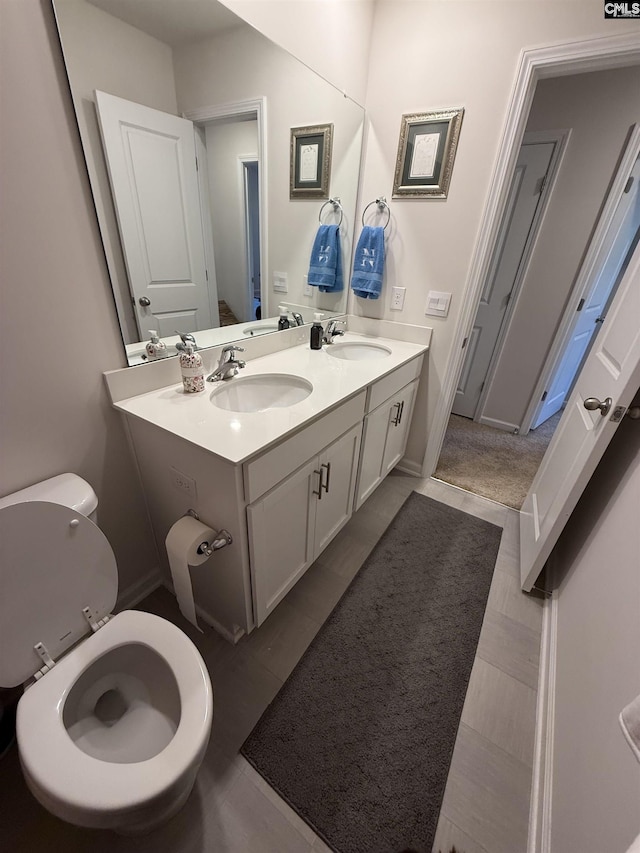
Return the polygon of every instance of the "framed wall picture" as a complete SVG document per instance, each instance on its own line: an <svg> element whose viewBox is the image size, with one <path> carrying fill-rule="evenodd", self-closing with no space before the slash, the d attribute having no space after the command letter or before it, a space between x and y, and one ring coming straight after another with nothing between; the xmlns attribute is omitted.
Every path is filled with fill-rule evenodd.
<svg viewBox="0 0 640 853"><path fill-rule="evenodd" d="M292 128L290 150L290 198L329 198L329 190L333 131L333 124Z"/></svg>
<svg viewBox="0 0 640 853"><path fill-rule="evenodd" d="M404 114L402 118L394 181L393 198L443 198L447 197L464 110L460 108L426 113Z"/></svg>

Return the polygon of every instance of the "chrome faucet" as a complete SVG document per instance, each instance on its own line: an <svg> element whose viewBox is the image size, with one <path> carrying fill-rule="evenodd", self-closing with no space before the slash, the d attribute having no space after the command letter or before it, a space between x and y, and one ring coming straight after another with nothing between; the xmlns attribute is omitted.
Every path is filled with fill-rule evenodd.
<svg viewBox="0 0 640 853"><path fill-rule="evenodd" d="M344 321L332 319L327 324L323 338L323 343L328 344L332 344L335 336L342 336L346 333L343 329L339 329L337 325L346 325Z"/></svg>
<svg viewBox="0 0 640 853"><path fill-rule="evenodd" d="M232 345L223 347L217 367L207 378L209 382L228 380L237 374L238 370L245 367L245 361L235 359L234 352L244 352L244 348Z"/></svg>
<svg viewBox="0 0 640 853"><path fill-rule="evenodd" d="M194 350L198 349L194 335L190 333L182 333L175 329L175 333L179 335L182 341L175 344L175 346L177 351L181 352L185 351L187 342L192 343Z"/></svg>
<svg viewBox="0 0 640 853"><path fill-rule="evenodd" d="M304 321L302 315L298 312L292 311L291 313L294 321L295 321L296 326L302 326L304 325Z"/></svg>

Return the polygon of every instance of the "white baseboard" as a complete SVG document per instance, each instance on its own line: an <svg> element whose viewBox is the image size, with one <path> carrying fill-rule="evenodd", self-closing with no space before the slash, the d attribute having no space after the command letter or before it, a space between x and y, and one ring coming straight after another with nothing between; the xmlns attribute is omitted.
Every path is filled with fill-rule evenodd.
<svg viewBox="0 0 640 853"><path fill-rule="evenodd" d="M410 475L417 477L422 477L422 465L406 459L402 459L396 467L397 470Z"/></svg>
<svg viewBox="0 0 640 853"><path fill-rule="evenodd" d="M154 590L162 585L162 579L159 568L155 567L148 573L125 589L119 594L117 604L117 611L121 611L133 608L137 604Z"/></svg>
<svg viewBox="0 0 640 853"><path fill-rule="evenodd" d="M519 424L515 424L483 416L481 416L478 422L485 425L513 433L519 429Z"/></svg>
<svg viewBox="0 0 640 853"><path fill-rule="evenodd" d="M550 853L551 846L552 792L556 679L558 607L557 592L553 592L550 598L546 600L543 611L543 618L538 686L536 730L535 737L534 758L527 853Z"/></svg>

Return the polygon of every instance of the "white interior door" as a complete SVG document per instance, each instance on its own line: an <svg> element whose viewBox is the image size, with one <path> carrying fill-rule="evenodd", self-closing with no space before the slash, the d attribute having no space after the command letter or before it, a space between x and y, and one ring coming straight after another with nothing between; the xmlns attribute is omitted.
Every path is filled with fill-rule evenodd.
<svg viewBox="0 0 640 853"><path fill-rule="evenodd" d="M585 487L618 426L620 414L618 407L628 407L640 385L640 244L635 250L609 311L606 325L601 328L576 382L564 412L520 512L520 550L522 587L527 591L531 589ZM589 410L584 406L588 397L610 403L608 411Z"/></svg>
<svg viewBox="0 0 640 853"><path fill-rule="evenodd" d="M193 123L187 120L96 91L97 111L123 249L139 330L143 339L150 329L157 329L161 335L195 331L212 327L208 293L196 166Z"/></svg>
<svg viewBox="0 0 640 853"><path fill-rule="evenodd" d="M594 271L581 294L573 325L562 355L548 385L545 399L541 403L532 423L533 430L558 411L565 402L576 374L599 324L603 322L610 296L619 279L624 262L633 243L640 225L640 159L638 159L616 207L613 218L607 229L594 265Z"/></svg>
<svg viewBox="0 0 640 853"><path fill-rule="evenodd" d="M525 144L521 147L491 265L486 279L473 328L467 343L467 352L455 398L452 412L470 418L474 417L483 386L512 291L516 283L522 260L541 196L544 180L550 166L556 143L555 142Z"/></svg>

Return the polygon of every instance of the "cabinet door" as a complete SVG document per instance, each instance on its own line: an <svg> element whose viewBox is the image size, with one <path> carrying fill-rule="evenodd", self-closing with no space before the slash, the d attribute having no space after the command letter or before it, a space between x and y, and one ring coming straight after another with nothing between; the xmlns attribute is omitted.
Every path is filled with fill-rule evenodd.
<svg viewBox="0 0 640 853"><path fill-rule="evenodd" d="M315 543L314 554L316 558L349 519L352 513L356 474L362 427L358 424L319 455L319 461L322 474L321 496L315 496Z"/></svg>
<svg viewBox="0 0 640 853"><path fill-rule="evenodd" d="M354 509L357 510L367 499L382 480L382 467L389 424L393 407L393 399L384 403L372 412L365 418L356 499Z"/></svg>
<svg viewBox="0 0 640 853"><path fill-rule="evenodd" d="M314 560L314 542L315 504L317 497L312 493L319 488L318 457L316 457L247 508L252 580L256 625L260 625Z"/></svg>
<svg viewBox="0 0 640 853"><path fill-rule="evenodd" d="M393 467L398 463L404 454L418 381L414 381L386 401L366 417L364 426L363 441L355 505L354 510L359 509Z"/></svg>
<svg viewBox="0 0 640 853"><path fill-rule="evenodd" d="M385 477L397 464L402 458L405 451L418 381L415 380L398 394L394 399L391 409L381 471L381 478Z"/></svg>

